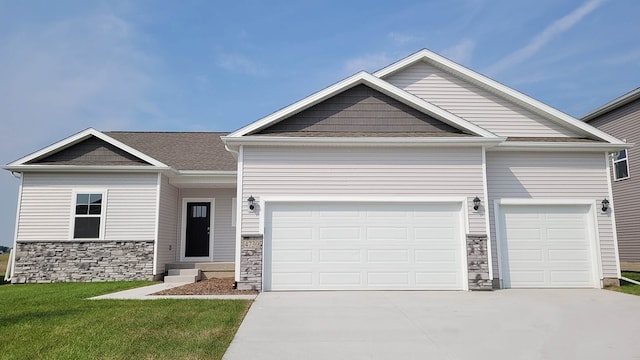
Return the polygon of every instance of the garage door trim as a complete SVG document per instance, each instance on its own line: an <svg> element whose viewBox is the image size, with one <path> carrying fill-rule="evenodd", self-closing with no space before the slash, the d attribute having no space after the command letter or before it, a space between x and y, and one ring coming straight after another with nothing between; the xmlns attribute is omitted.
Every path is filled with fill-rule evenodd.
<svg viewBox="0 0 640 360"><path fill-rule="evenodd" d="M556 205L579 206L588 206L587 219L592 261L593 287L600 287L600 280L603 276L600 252L599 232L597 218L597 210L598 208L596 200L584 199L532 199L510 198L505 198L493 201L494 209L494 219L496 236L497 258L499 266L498 270L501 283L504 279L504 254L502 254L503 242L507 240L504 236L503 231L505 225L502 220L503 210L502 206L534 206L547 205L552 206Z"/></svg>
<svg viewBox="0 0 640 360"><path fill-rule="evenodd" d="M403 203L420 204L453 204L459 207L460 248L461 254L461 260L462 290L468 290L468 278L466 244L466 236L469 232L468 215L467 206L468 198L464 197L355 197L351 196L347 197L309 196L265 196L260 198L259 203L259 228L264 237L263 255L262 272L262 288L265 289L266 265L267 251L270 251L270 245L267 244L267 236L265 226L265 217L268 212L267 209L271 204L294 203L345 203L388 203L399 204Z"/></svg>

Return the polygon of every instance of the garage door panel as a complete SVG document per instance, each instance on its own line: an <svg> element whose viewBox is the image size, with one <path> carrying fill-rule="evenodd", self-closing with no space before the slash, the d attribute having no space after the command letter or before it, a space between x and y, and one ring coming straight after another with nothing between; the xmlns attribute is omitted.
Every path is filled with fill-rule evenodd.
<svg viewBox="0 0 640 360"><path fill-rule="evenodd" d="M414 233L413 231L415 241L429 241L454 238L458 234L455 234L456 230L455 228L451 228L455 225L451 224L447 227L435 227L414 227Z"/></svg>
<svg viewBox="0 0 640 360"><path fill-rule="evenodd" d="M331 250L319 250L319 263L358 263L362 261L361 249L333 249Z"/></svg>
<svg viewBox="0 0 640 360"><path fill-rule="evenodd" d="M501 224L504 238L500 239L501 243L503 278L507 287L594 287L593 244L589 231L588 206L570 205L515 205L501 207Z"/></svg>
<svg viewBox="0 0 640 360"><path fill-rule="evenodd" d="M362 236L362 229L359 227L351 227L346 226L342 227L319 227L319 241L358 241Z"/></svg>
<svg viewBox="0 0 640 360"><path fill-rule="evenodd" d="M463 240L460 224L460 204L443 204L319 203L311 204L283 203L268 205L265 217L265 252L265 262L265 290L297 290L316 289L320 290L373 289L463 289L462 262ZM311 219L300 216L289 217L284 215L290 211L299 214L311 214ZM312 211L298 211L303 207L312 208Z"/></svg>
<svg viewBox="0 0 640 360"><path fill-rule="evenodd" d="M409 261L409 254L408 250L402 249L397 249L393 250L387 249L384 250L381 249L377 250L367 250L367 259L369 263L405 263Z"/></svg>

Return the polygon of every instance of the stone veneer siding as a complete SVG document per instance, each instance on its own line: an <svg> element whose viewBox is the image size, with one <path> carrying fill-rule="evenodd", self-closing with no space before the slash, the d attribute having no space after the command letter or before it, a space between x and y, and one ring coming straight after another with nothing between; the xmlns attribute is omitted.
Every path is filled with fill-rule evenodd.
<svg viewBox="0 0 640 360"><path fill-rule="evenodd" d="M89 241L77 242L28 242L18 243L15 255L15 268L12 283L84 282L102 281L153 280L153 257L154 245L152 241L145 242L133 241Z"/></svg>
<svg viewBox="0 0 640 360"><path fill-rule="evenodd" d="M467 256L467 263L469 287L470 290L493 290L493 285L489 275L488 251L487 246L487 235L483 234L469 234L466 236Z"/></svg>
<svg viewBox="0 0 640 360"><path fill-rule="evenodd" d="M253 290L262 291L262 275L263 253L263 235L243 235L241 241L241 250L240 273L239 280L237 283L237 289L242 290Z"/></svg>

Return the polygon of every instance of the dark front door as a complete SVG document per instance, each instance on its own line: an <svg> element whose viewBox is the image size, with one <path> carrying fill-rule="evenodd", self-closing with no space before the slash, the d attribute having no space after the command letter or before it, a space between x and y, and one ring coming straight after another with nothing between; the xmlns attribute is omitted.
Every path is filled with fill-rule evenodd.
<svg viewBox="0 0 640 360"><path fill-rule="evenodd" d="M186 233L185 257L209 257L210 243L210 212L211 204L207 202L187 202Z"/></svg>

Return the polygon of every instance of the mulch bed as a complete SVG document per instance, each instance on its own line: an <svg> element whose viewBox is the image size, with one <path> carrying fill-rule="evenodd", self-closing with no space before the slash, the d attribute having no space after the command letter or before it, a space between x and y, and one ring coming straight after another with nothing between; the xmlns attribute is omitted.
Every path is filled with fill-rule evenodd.
<svg viewBox="0 0 640 360"><path fill-rule="evenodd" d="M237 290L233 288L234 278L211 278L194 283L161 291L153 294L154 295L251 295L258 294L258 292L253 290Z"/></svg>

